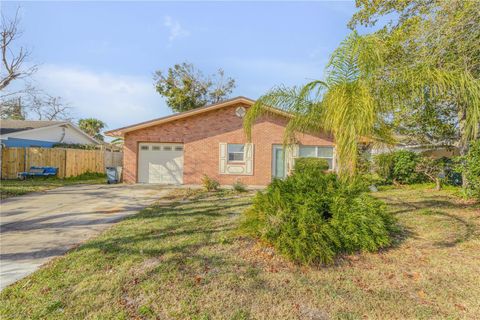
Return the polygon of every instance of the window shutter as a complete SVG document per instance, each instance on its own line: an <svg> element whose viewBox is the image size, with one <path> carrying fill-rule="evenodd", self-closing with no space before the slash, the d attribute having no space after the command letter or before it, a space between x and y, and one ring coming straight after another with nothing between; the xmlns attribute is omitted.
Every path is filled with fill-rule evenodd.
<svg viewBox="0 0 480 320"><path fill-rule="evenodd" d="M245 173L251 175L253 174L253 170L254 152L254 145L251 143L246 143L245 146Z"/></svg>
<svg viewBox="0 0 480 320"><path fill-rule="evenodd" d="M227 161L227 143L219 143L219 170L220 174L224 174L226 173Z"/></svg>

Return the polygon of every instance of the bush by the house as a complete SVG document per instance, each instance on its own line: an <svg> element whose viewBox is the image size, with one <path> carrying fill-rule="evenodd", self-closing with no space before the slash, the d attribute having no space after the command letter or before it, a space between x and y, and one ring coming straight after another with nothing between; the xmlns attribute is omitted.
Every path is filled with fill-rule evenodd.
<svg viewBox="0 0 480 320"><path fill-rule="evenodd" d="M329 165L327 161L325 159L309 157L305 157L307 158L299 158L295 160L295 171L298 172L311 171L309 172L316 171L325 171L329 169Z"/></svg>
<svg viewBox="0 0 480 320"><path fill-rule="evenodd" d="M237 180L232 186L233 190L240 193L242 192L246 192L247 190L246 186L241 181Z"/></svg>
<svg viewBox="0 0 480 320"><path fill-rule="evenodd" d="M480 140L476 140L478 141L471 142L467 155L459 158L457 169L464 174L467 182L466 190L465 191L467 196L480 200Z"/></svg>
<svg viewBox="0 0 480 320"><path fill-rule="evenodd" d="M259 192L255 198L253 206L245 212L242 227L247 233L270 243L280 252L295 261L306 264L315 263L332 263L337 255L343 253L352 253L358 251L374 251L391 244L390 234L394 229L394 219L386 210L383 204L366 193L364 183L344 183L333 173L326 173L316 168L304 170L296 169L294 174L283 180L274 180L268 187L265 192Z"/></svg>
<svg viewBox="0 0 480 320"><path fill-rule="evenodd" d="M421 157L421 156L412 151L404 150L400 150L392 152L380 154L375 157L374 162L375 172L384 179L385 183L391 183L410 184L420 182L425 179L423 174L419 173L416 169Z"/></svg>
<svg viewBox="0 0 480 320"><path fill-rule="evenodd" d="M216 180L212 178L207 175L204 175L202 179L202 184L206 191L215 191L219 189L220 185L220 183Z"/></svg>

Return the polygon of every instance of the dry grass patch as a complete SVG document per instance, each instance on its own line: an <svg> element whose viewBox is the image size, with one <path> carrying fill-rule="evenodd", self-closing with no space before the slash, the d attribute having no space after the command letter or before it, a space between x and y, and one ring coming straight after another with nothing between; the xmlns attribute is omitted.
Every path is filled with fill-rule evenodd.
<svg viewBox="0 0 480 320"><path fill-rule="evenodd" d="M394 247L377 254L366 254L343 257L332 267L304 267L296 265L275 254L274 250L251 239L239 237L237 233L239 214L250 205L252 193L238 194L228 191L213 193L182 191L172 194L169 200L146 209L64 256L55 260L41 270L3 291L0 296L1 319L45 318L50 319L364 319L430 319L434 318L473 319L480 315L480 242L479 238L480 209L477 205L462 202L447 191L435 192L423 187L388 190L376 194L387 202L399 220L404 231L398 238Z"/></svg>

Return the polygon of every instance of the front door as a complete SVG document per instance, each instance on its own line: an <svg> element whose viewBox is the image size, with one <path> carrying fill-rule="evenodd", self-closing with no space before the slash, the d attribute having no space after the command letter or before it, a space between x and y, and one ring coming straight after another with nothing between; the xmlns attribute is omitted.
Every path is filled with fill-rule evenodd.
<svg viewBox="0 0 480 320"><path fill-rule="evenodd" d="M272 162L272 176L275 178L283 179L286 175L286 168L285 153L282 146L280 145L274 145L273 147Z"/></svg>

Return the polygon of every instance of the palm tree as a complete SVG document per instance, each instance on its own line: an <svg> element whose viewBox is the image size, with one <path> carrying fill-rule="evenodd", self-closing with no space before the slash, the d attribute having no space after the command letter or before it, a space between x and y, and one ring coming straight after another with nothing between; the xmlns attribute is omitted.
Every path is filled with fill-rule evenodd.
<svg viewBox="0 0 480 320"><path fill-rule="evenodd" d="M416 67L407 66L394 69L387 69L384 63L387 47L377 35L360 36L354 31L340 45L333 53L327 66L325 81L317 80L300 87L289 88L278 87L259 98L246 115L244 125L247 137L251 139L251 129L257 118L271 111L270 105L288 112L293 115L285 130L284 145L294 143L296 132L318 132L325 131L334 135L339 171L340 176L352 177L355 173L358 156L358 145L362 140L377 143L390 144L394 142L391 125L397 105L423 101L426 89L431 96L452 96L462 108L459 117L463 144L479 136L480 110L480 81L464 70L447 70L421 62Z"/></svg>
<svg viewBox="0 0 480 320"><path fill-rule="evenodd" d="M84 118L86 119L81 119L78 121L78 125L80 129L92 137L100 141L103 141L104 139L103 135L101 134L101 130L105 128L106 124L102 121L98 119L92 118Z"/></svg>
<svg viewBox="0 0 480 320"><path fill-rule="evenodd" d="M294 114L285 129L284 144L294 143L296 132L318 132L325 131L334 135L339 172L343 176L352 176L355 172L358 154L358 143L363 139L369 139L391 141L391 136L387 120L388 104L378 98L380 89L375 71L383 65L383 46L380 39L374 36L360 36L354 31L340 45L333 53L327 66L325 81L317 80L297 88L277 87L258 99L248 112L245 118L244 125L248 138L251 138L251 129L257 118L269 112L268 106L273 106Z"/></svg>

